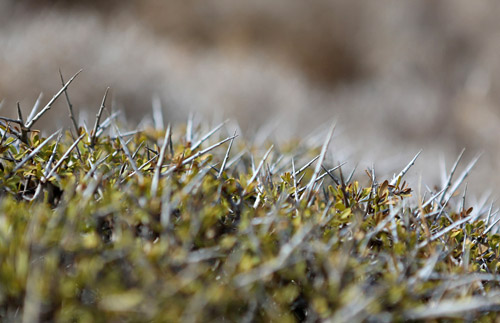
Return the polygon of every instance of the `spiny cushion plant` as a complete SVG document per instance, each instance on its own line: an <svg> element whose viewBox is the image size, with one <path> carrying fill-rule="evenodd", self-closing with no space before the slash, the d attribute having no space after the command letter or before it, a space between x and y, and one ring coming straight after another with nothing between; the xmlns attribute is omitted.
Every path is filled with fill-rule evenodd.
<svg viewBox="0 0 500 323"><path fill-rule="evenodd" d="M187 125L165 129L152 127L132 132L120 132L113 114L101 122L104 100L94 128L80 127L45 137L32 129L35 111L25 123L20 112L18 119L1 118L0 220L0 320L84 322L266 321L284 322L329 320L333 322L423 320L444 318L493 320L500 309L499 263L500 235L496 234L496 215L491 206L479 206L474 210L465 206L465 194L456 194L471 166L454 182L455 164L446 185L420 197L402 179L415 159L392 179L377 179L373 168L360 176L342 173L342 165L329 165L326 157L331 133L316 147L298 143L272 147L255 147L243 139L222 135L222 124L209 130L207 125L196 125L190 120Z"/></svg>

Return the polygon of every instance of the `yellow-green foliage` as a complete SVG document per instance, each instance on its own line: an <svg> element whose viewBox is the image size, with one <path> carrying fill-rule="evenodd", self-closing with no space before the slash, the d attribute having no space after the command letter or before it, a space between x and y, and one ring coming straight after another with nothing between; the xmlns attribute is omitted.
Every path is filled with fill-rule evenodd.
<svg viewBox="0 0 500 323"><path fill-rule="evenodd" d="M500 308L498 277L500 236L492 233L493 213L461 206L461 196L444 199L449 190L420 198L400 179L391 184L369 172L352 181L339 167L329 173L315 172L314 165L298 171L320 151L299 146L274 147L267 157L263 155L268 147L253 147L238 137L210 150L203 150L217 142L215 134L193 150L178 128L165 136L165 131L152 129L116 138L101 132L92 146L93 131L80 130L81 140L71 149L78 136L56 134L48 141L31 131L23 141L16 139L12 125L1 125L0 218L0 320L83 322L191 321L208 322L235 321L266 321L287 322L328 319L334 322L371 320L382 321L444 318L493 319ZM194 131L193 140L202 138L204 133ZM231 143L229 158L224 159ZM162 166L158 164L163 149ZM320 177L315 185L310 179ZM39 146L39 151L29 156Z"/></svg>

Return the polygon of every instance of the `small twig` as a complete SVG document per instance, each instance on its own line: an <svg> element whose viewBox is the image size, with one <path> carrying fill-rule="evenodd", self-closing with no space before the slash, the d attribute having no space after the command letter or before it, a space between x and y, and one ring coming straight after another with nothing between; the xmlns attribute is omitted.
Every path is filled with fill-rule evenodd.
<svg viewBox="0 0 500 323"><path fill-rule="evenodd" d="M0 119L5 121L15 123L22 126L22 121L18 119L14 119L0 116Z"/></svg>
<svg viewBox="0 0 500 323"><path fill-rule="evenodd" d="M58 145L61 139L63 134L61 130L60 133L57 139L56 140L56 144L55 144L51 155L48 161L44 170L43 177L44 175L45 178L49 171L49 169L55 157L57 151ZM36 200L42 191L43 181L40 181L34 194L29 200L32 201Z"/></svg>
<svg viewBox="0 0 500 323"><path fill-rule="evenodd" d="M330 130L323 144L319 159L316 164L316 166L313 175L310 180L306 187L306 191L305 191L304 195L301 196L301 200L305 195L306 199L309 199L314 185L321 169L322 164L325 158L327 150L333 136L334 131L335 129L335 125L333 125Z"/></svg>
<svg viewBox="0 0 500 323"><path fill-rule="evenodd" d="M239 162L242 157L246 152L244 151L242 151L240 152L230 160L227 163L225 169L227 169L231 167L234 164L238 162Z"/></svg>
<svg viewBox="0 0 500 323"><path fill-rule="evenodd" d="M65 153L60 159L57 164L53 167L47 175L46 177L45 175L43 180L42 178L42 182L44 182L49 179L52 175L62 164L64 160L68 157L71 152L78 144L85 135L85 133L79 136L76 140L68 149Z"/></svg>
<svg viewBox="0 0 500 323"><path fill-rule="evenodd" d="M171 158L175 157L174 156L174 151L172 137L172 132L170 132L169 138L168 138L170 150Z"/></svg>
<svg viewBox="0 0 500 323"><path fill-rule="evenodd" d="M128 148L126 143L124 142L120 132L117 126L115 124L115 129L118 134L119 138L119 140L123 148L123 150L128 159L130 164L134 170L139 179L139 180L142 184L143 180L143 176L140 172L134 160L133 159L131 154Z"/></svg>
<svg viewBox="0 0 500 323"><path fill-rule="evenodd" d="M187 121L186 130L186 141L188 145L190 145L192 141L193 120L193 113L190 113Z"/></svg>
<svg viewBox="0 0 500 323"><path fill-rule="evenodd" d="M462 173L455 183L452 187L449 194L452 196L458 188L467 177L476 164L479 160L482 154L479 154L473 159Z"/></svg>
<svg viewBox="0 0 500 323"><path fill-rule="evenodd" d="M27 144L28 144L28 133L29 129L28 129L24 126L24 122L22 113L19 102L17 102L17 107L18 119L20 120L21 124L21 141Z"/></svg>
<svg viewBox="0 0 500 323"><path fill-rule="evenodd" d="M224 124L228 122L228 120L225 121L221 123L210 131L198 141L192 145L191 146L191 151L193 151L196 149L205 141L212 135L221 128Z"/></svg>
<svg viewBox="0 0 500 323"><path fill-rule="evenodd" d="M139 172L140 171L143 169L154 160L158 158L159 156L160 155L155 155L149 159L141 165L138 168ZM129 178L135 175L136 173L137 172L133 171L126 177ZM126 181L126 178L125 178L119 183L122 183ZM122 172L123 171L120 171L120 175Z"/></svg>
<svg viewBox="0 0 500 323"><path fill-rule="evenodd" d="M391 180L390 185L393 186L397 184L404 176L414 164L416 160L419 156L421 154L422 150L420 150L414 157L410 162L400 173Z"/></svg>
<svg viewBox="0 0 500 323"><path fill-rule="evenodd" d="M242 194L243 195L245 195L247 191L248 188L258 175L265 161L274 147L274 145L272 145L267 151L259 164L257 168L254 172L251 178L247 184L247 186L244 190Z"/></svg>
<svg viewBox="0 0 500 323"><path fill-rule="evenodd" d="M492 313L497 309L500 304L500 299L498 296L492 297L472 296L465 299L457 300L456 299L450 300L444 300L432 305L422 305L411 309L404 312L403 315L404 320L415 321L432 321L432 319L441 319L447 317L456 317L464 319L466 313L474 313L480 311L491 311Z"/></svg>
<svg viewBox="0 0 500 323"><path fill-rule="evenodd" d="M238 136L236 135L234 135L219 142L205 149L186 159L181 163L181 165L185 165L189 163L193 160L201 156L215 148L223 144L228 141L232 140Z"/></svg>
<svg viewBox="0 0 500 323"><path fill-rule="evenodd" d="M446 187L444 188L443 189L432 196L423 204L422 203L422 208L424 208L428 205L434 200L441 195L446 188Z"/></svg>
<svg viewBox="0 0 500 323"><path fill-rule="evenodd" d="M161 169L162 167L165 154L166 148L168 144L168 139L170 135L171 129L171 127L169 123L165 135L160 152L159 159L156 165L155 170L152 181L151 188L151 195L154 197L157 193L160 176Z"/></svg>
<svg viewBox="0 0 500 323"><path fill-rule="evenodd" d="M84 182L88 181L93 175L97 169L111 154L107 154L92 165L91 168L84 178Z"/></svg>
<svg viewBox="0 0 500 323"><path fill-rule="evenodd" d="M123 138L136 135L137 134L142 132L144 130L132 130L134 131L129 131L121 134L121 135ZM115 140L118 139L118 136L113 136L109 137L111 140Z"/></svg>
<svg viewBox="0 0 500 323"><path fill-rule="evenodd" d="M351 172L350 173L347 179L346 178L346 183L349 183L352 179L357 168L357 165L355 165L355 166Z"/></svg>
<svg viewBox="0 0 500 323"><path fill-rule="evenodd" d="M327 173L332 180L337 184L335 185L340 185L340 181L327 169L326 169L323 164L322 166L323 170Z"/></svg>
<svg viewBox="0 0 500 323"><path fill-rule="evenodd" d="M108 87L105 92L100 108L96 116L96 118L90 141L90 147L92 148L94 147L97 134L97 131L99 127L100 119L105 108L106 99L108 94L109 88L110 87Z"/></svg>
<svg viewBox="0 0 500 323"><path fill-rule="evenodd" d="M144 145L145 141L142 141L138 146L132 155L132 158L135 159L139 151L142 147Z"/></svg>
<svg viewBox="0 0 500 323"><path fill-rule="evenodd" d="M278 166L280 162L284 159L284 155L282 154L280 155L279 155L276 161L271 165L270 166L270 172L275 173L281 172L278 170L276 171L277 168L280 169Z"/></svg>
<svg viewBox="0 0 500 323"><path fill-rule="evenodd" d="M61 130L56 140L56 142L54 146L53 151L47 163L46 167L44 171L44 176L46 176L48 174L50 166L52 163L55 157L59 143L61 139L63 134Z"/></svg>
<svg viewBox="0 0 500 323"><path fill-rule="evenodd" d="M429 242L433 241L439 238L456 227L462 224L467 222L474 217L475 217L475 214L472 214L467 217L462 219L451 224L449 226L435 234L428 240L424 241L417 246L420 248L426 246Z"/></svg>
<svg viewBox="0 0 500 323"><path fill-rule="evenodd" d="M330 173L338 169L347 163L348 162L344 162L339 165L328 170ZM315 183L316 183L323 179L328 173L327 174L326 172L321 175L317 177ZM299 189L298 193L302 193L308 187L303 187ZM300 183L304 176L304 174L302 177L297 180L297 183Z"/></svg>
<svg viewBox="0 0 500 323"><path fill-rule="evenodd" d="M237 137L237 135L236 135L225 139L203 150L198 152L190 157L184 160L179 164L183 166L189 163L195 159L203 155L226 142L231 140ZM162 175L166 175L170 173L175 170L178 166L178 165L175 165L162 174Z"/></svg>
<svg viewBox="0 0 500 323"><path fill-rule="evenodd" d="M77 123L75 117L74 118L73 106L69 98L68 92L66 88L64 91L64 92L69 111L69 116L71 120L75 130L76 135L79 135L79 132ZM61 80L63 87L65 84L64 79L60 68L59 71L59 72Z"/></svg>
<svg viewBox="0 0 500 323"><path fill-rule="evenodd" d="M298 175L308 168L311 164L315 162L321 155L317 155L317 156L312 159L312 160L307 163L296 172L295 171L295 175Z"/></svg>
<svg viewBox="0 0 500 323"><path fill-rule="evenodd" d="M59 92L55 94L51 100L47 103L43 109L30 120L26 123L25 127L29 130L30 130L33 125L51 108L53 104L62 93L63 93L76 77L77 75L81 73L82 70L80 70L72 77L70 79L62 88Z"/></svg>
<svg viewBox="0 0 500 323"><path fill-rule="evenodd" d="M491 203L489 208L488 213L486 217L485 224L488 225L489 223L490 218L492 213L493 203Z"/></svg>
<svg viewBox="0 0 500 323"><path fill-rule="evenodd" d="M20 106L20 104L21 103L17 102L17 108L18 118L23 125L24 123L22 113Z"/></svg>
<svg viewBox="0 0 500 323"><path fill-rule="evenodd" d="M499 218L495 220L492 224L487 227L483 233L483 234L487 234L500 220L500 216ZM495 216L498 212L499 211L496 211L493 216Z"/></svg>
<svg viewBox="0 0 500 323"><path fill-rule="evenodd" d="M27 121L31 120L35 115L37 113L41 103L41 101L43 97L43 93L40 93L40 94L37 99L27 119Z"/></svg>
<svg viewBox="0 0 500 323"><path fill-rule="evenodd" d="M465 207L465 203L467 190L468 183L465 184L464 192L462 198L461 206L460 207L459 212L463 212Z"/></svg>
<svg viewBox="0 0 500 323"><path fill-rule="evenodd" d="M110 126L112 121L119 115L121 114L121 111L117 111L113 113L102 122L98 128L97 132L96 137L97 138ZM117 139L116 137L115 139ZM123 135L122 136L123 138Z"/></svg>
<svg viewBox="0 0 500 323"><path fill-rule="evenodd" d="M449 193L447 194L443 193L442 198L441 196L440 202L443 198L443 196L447 195L443 205L442 206L435 220L439 219L445 208L445 207L455 192L465 179L468 175L479 159L481 155L478 155L467 167L452 187Z"/></svg>
<svg viewBox="0 0 500 323"><path fill-rule="evenodd" d="M229 157L230 152L234 139L233 137L230 142L224 158L223 161L221 168L218 174L217 179L220 179L225 169L227 161ZM233 135L234 138L236 135L236 130Z"/></svg>
<svg viewBox="0 0 500 323"><path fill-rule="evenodd" d="M439 205L441 205L445 198L447 192L451 185L452 179L455 172L465 151L465 149L464 147L459 155L452 168L443 192L438 202Z"/></svg>

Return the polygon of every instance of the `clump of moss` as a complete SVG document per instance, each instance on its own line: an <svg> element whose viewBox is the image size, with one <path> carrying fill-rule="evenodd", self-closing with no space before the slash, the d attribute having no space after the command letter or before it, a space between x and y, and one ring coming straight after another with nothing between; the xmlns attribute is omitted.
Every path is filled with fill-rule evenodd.
<svg viewBox="0 0 500 323"><path fill-rule="evenodd" d="M325 158L331 133L326 138L321 149L302 145L255 147L234 136L219 136L221 125L209 131L188 121L187 126L164 130L156 127L122 134L114 121L114 114L101 121L104 99L94 129L75 128L73 133L60 131L46 138L31 129L19 113L19 119L4 118L1 124L0 221L0 316L1 320L98 322L147 321L320 321L385 321L452 318L492 320L500 309L499 263L500 235L496 234L496 215L489 206L474 210L465 206L465 197L455 194L470 168L453 183L454 167L444 188L418 199L402 178L415 160L393 179L377 179L374 170L368 170L366 180L342 173L342 165L329 165Z"/></svg>

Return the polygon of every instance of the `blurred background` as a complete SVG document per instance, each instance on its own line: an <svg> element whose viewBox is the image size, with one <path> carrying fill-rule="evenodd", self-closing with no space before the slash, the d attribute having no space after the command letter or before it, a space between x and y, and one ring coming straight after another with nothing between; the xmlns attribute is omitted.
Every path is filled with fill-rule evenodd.
<svg viewBox="0 0 500 323"><path fill-rule="evenodd" d="M257 0L251 1L217 0L212 1L196 0L163 1L157 0L60 1L38 0L0 0L0 99L4 100L1 114L13 117L17 100L27 114L42 91L45 104L60 87L59 67L67 79L82 67L83 72L69 88L69 95L82 120L92 124L106 86L111 86L114 107L125 110L128 119L138 122L151 111L152 97L160 97L167 121L181 123L191 111L202 119L217 120L227 117L237 120L244 132L251 133L272 124L271 139L302 137L335 120L337 127L331 157L338 161L348 161L348 169L358 165L360 172L373 164L380 175L389 175L400 170L420 149L424 149L412 173L413 181L422 176L422 182L432 187L440 184L440 159L444 159L448 170L462 149L466 148L463 168L479 151L484 154L468 182L471 195L477 197L496 185L500 177L500 143L497 138L500 124L500 37L499 1L441 0L407 1L389 0L378 2L367 0ZM60 100L44 120L44 130L68 123L66 101Z"/></svg>

